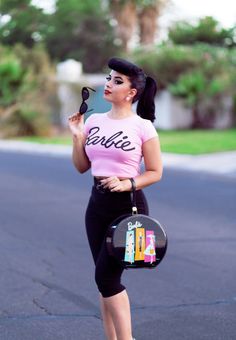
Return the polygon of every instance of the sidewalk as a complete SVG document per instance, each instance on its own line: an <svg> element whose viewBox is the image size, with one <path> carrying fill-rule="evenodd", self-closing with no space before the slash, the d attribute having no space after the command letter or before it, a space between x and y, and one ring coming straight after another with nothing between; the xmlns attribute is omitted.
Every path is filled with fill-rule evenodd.
<svg viewBox="0 0 236 340"><path fill-rule="evenodd" d="M228 151L230 152L225 152L202 155L192 156L194 155L183 155L167 153L162 153L163 159L164 167L199 172L204 172L213 174L218 175L222 175L236 178L236 151ZM71 146L43 144L19 141L7 140L0 140L0 151L15 152L19 152L33 154L43 154L47 155L56 156L71 157Z"/></svg>

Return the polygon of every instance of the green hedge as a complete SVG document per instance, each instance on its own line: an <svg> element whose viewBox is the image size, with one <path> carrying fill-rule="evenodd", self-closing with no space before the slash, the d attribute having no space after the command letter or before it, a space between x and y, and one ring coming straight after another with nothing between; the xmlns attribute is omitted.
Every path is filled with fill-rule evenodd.
<svg viewBox="0 0 236 340"><path fill-rule="evenodd" d="M51 109L49 102L55 95L55 87L50 79L53 73L53 69L50 63L46 53L43 49L38 47L31 49L27 49L21 45L17 45L12 48L0 46L0 76L1 80L0 85L0 113L1 135L5 137L23 135L48 135L50 131L50 115Z"/></svg>
<svg viewBox="0 0 236 340"><path fill-rule="evenodd" d="M216 113L219 112L219 108L223 109L225 97L232 99L232 103L236 101L236 48L229 49L222 47L218 47L206 44L196 44L192 46L182 45L174 45L169 43L154 47L151 49L136 49L130 56L131 59L145 69L146 72L154 77L157 81L160 89L167 88L171 91L173 95L184 98L186 102L192 109L192 113L195 118L194 120L193 127L202 128L209 128L213 126ZM235 105L232 105L232 111L235 111Z"/></svg>

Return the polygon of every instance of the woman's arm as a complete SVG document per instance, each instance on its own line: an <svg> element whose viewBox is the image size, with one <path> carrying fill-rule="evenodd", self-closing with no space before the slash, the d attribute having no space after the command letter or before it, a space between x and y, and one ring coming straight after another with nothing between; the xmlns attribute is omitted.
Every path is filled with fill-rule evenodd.
<svg viewBox="0 0 236 340"><path fill-rule="evenodd" d="M85 140L86 138L84 134L84 120L83 116L78 113L76 113L69 117L69 127L73 135L73 148L72 157L73 163L77 170L81 173L83 173L88 170L91 166L91 164L85 152Z"/></svg>
<svg viewBox="0 0 236 340"><path fill-rule="evenodd" d="M156 182L161 180L163 169L160 144L159 137L155 137L147 141L143 144L143 154L145 167L145 171L140 175L135 178L136 187L137 189L141 189Z"/></svg>
<svg viewBox="0 0 236 340"><path fill-rule="evenodd" d="M134 178L136 186L136 189L141 189L154 183L160 180L162 176L163 167L162 166L161 152L159 139L158 137L154 137L144 143L142 149L144 160L145 167L145 171L141 174ZM119 178L115 176L112 176L102 180L101 181L105 188L110 188L111 192L118 191L118 192L125 191L130 191L132 188L131 181L128 179L119 180Z"/></svg>
<svg viewBox="0 0 236 340"><path fill-rule="evenodd" d="M85 152L84 146L85 144L85 136L81 136L79 137L77 136L73 136L73 148L72 157L73 163L77 170L81 173L85 173L89 168L90 170L91 164Z"/></svg>

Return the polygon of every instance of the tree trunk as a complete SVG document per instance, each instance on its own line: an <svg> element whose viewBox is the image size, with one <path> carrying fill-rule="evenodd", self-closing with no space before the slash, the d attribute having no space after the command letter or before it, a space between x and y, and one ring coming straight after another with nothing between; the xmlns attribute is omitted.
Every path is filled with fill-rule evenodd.
<svg viewBox="0 0 236 340"><path fill-rule="evenodd" d="M194 105L192 109L192 112L193 120L191 128L193 129L197 129L202 127L202 124L199 112L198 103L194 104Z"/></svg>
<svg viewBox="0 0 236 340"><path fill-rule="evenodd" d="M214 126L216 119L216 110L217 104L219 108L220 106L220 102L215 97L215 102L216 106L214 107L207 107L203 105L199 105L199 101L193 106L192 111L193 120L191 128L195 129L209 129L214 128Z"/></svg>
<svg viewBox="0 0 236 340"><path fill-rule="evenodd" d="M115 0L111 0L110 3L111 9L115 19L117 20L117 24L116 28L117 36L121 41L121 45L123 49L127 52L129 47L129 43L133 35L135 28L137 19L136 16L136 6L135 1L131 0L129 1Z"/></svg>
<svg viewBox="0 0 236 340"><path fill-rule="evenodd" d="M139 18L140 39L140 43L143 45L150 45L154 44L155 40L155 36L157 27L157 19L159 15L159 11L157 5L150 5L152 6L147 6L143 7L139 14L138 18Z"/></svg>
<svg viewBox="0 0 236 340"><path fill-rule="evenodd" d="M141 0L138 9L138 14L139 12L138 19L139 17L140 42L142 45L146 45L146 46L154 44L155 40L156 33L158 26L158 19L162 11L170 2L170 0L154 0L150 2L149 1L149 5L145 4L144 0L141 5Z"/></svg>

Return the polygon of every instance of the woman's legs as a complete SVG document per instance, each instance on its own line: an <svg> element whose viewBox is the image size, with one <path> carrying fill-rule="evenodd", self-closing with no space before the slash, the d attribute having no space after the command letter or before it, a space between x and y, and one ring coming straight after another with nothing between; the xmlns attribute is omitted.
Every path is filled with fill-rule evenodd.
<svg viewBox="0 0 236 340"><path fill-rule="evenodd" d="M104 330L106 337L106 339L111 340L117 340L116 332L115 329L113 321L108 308L105 306L104 299L100 293L100 305L102 317L103 324Z"/></svg>
<svg viewBox="0 0 236 340"><path fill-rule="evenodd" d="M131 208L131 202L129 192L127 197L122 196L119 200L113 198L113 195L106 198L106 194L97 196L93 189L93 194L87 209L86 216L86 226L88 238L96 267L95 277L98 288L101 293L100 300L105 333L108 340L132 340L131 321L131 317L129 299L125 288L121 283L121 277L123 269L116 261L113 257L109 256L105 243L105 235L109 224L117 217L129 212ZM137 193L137 204L139 213L148 214L148 207L142 192ZM116 211L117 207L122 208L122 211ZM126 203L126 209L124 207Z"/></svg>
<svg viewBox="0 0 236 340"><path fill-rule="evenodd" d="M124 269L118 264L114 258L108 255L107 251L106 242L104 241L99 254L96 264L96 269L95 276L96 282L101 293L100 301L101 305L101 310L103 318L104 330L108 340L132 340L130 306L128 296L124 287L120 282L122 273Z"/></svg>
<svg viewBox="0 0 236 340"><path fill-rule="evenodd" d="M131 316L129 299L126 290L123 290L122 292L112 296L104 298L101 296L100 300L101 302L101 308L103 317L104 329L108 340L132 340Z"/></svg>

